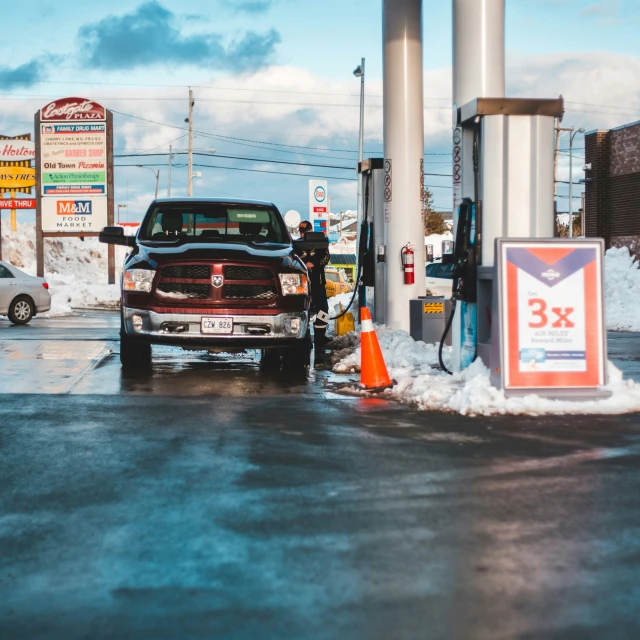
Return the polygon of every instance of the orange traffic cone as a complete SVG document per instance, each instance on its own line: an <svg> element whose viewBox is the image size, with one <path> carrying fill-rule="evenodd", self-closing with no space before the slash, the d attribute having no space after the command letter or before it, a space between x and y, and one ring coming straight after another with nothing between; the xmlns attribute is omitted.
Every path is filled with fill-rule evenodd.
<svg viewBox="0 0 640 640"><path fill-rule="evenodd" d="M392 387L394 382L390 379L373 324L370 311L364 306L361 310L361 381L359 387L362 389L372 391L380 391Z"/></svg>

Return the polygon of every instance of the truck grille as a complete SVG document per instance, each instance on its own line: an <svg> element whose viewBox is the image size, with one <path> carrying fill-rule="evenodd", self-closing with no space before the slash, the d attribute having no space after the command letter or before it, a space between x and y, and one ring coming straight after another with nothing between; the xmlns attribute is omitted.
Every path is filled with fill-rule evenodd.
<svg viewBox="0 0 640 640"><path fill-rule="evenodd" d="M269 269L257 267L233 266L226 266L224 269L224 277L228 280L272 280L272 274Z"/></svg>
<svg viewBox="0 0 640 640"><path fill-rule="evenodd" d="M210 288L208 284L171 283L161 282L158 286L158 291L170 298L181 299L208 299L210 296Z"/></svg>
<svg viewBox="0 0 640 640"><path fill-rule="evenodd" d="M209 279L211 272L211 267L208 265L175 265L166 267L162 271L162 278L183 279Z"/></svg>
<svg viewBox="0 0 640 640"><path fill-rule="evenodd" d="M223 289L222 297L226 299L243 300L269 300L276 297L276 290L274 285L225 285Z"/></svg>

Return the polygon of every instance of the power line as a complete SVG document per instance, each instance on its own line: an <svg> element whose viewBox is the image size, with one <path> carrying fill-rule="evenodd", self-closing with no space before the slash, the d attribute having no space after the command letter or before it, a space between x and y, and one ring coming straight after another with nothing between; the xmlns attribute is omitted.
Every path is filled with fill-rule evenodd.
<svg viewBox="0 0 640 640"><path fill-rule="evenodd" d="M357 178L341 178L333 176L329 176L310 174L305 174L277 171L254 169L235 167L231 167L219 165L201 164L194 163L194 166L205 168L212 168L235 171L240 171L281 175L286 175L307 178L320 178L338 181L357 181ZM430 188L435 188L452 189L452 186L440 185L424 185ZM145 163L145 166L154 167L162 167L167 166L163 163ZM117 164L116 167L136 167L139 165L127 164Z"/></svg>
<svg viewBox="0 0 640 640"><path fill-rule="evenodd" d="M196 102L203 102L279 106L305 107L318 108L360 108L359 104L322 103L314 102L296 102L230 99L212 98L198 98ZM107 96L95 96L93 100L108 100L132 102L149 101L157 102L172 101L176 102L184 100L181 98L155 97L129 97ZM55 100L56 98L52 96L29 94L22 95L18 94L0 94L0 100L9 101L28 101ZM449 107L429 106L423 106L423 110L449 110ZM364 108L373 109L383 109L383 104L376 104L366 103Z"/></svg>
<svg viewBox="0 0 640 640"><path fill-rule="evenodd" d="M272 160L264 158L245 157L241 156L223 155L216 153L214 157L218 158L231 159L248 161L301 166L305 166L317 168L328 168L332 169L354 171L356 167L317 164L279 160ZM144 154L117 154L113 157L120 158L135 157L140 158L162 156L168 156L168 153L149 153ZM442 174L425 172L423 175L439 177L452 177L452 174ZM193 155L209 157L214 156L212 154L197 152L193 152ZM184 155L184 152L177 152L173 155Z"/></svg>
<svg viewBox="0 0 640 640"><path fill-rule="evenodd" d="M226 140L233 144L244 146L255 147L255 145L250 143L261 142L259 141L249 141L245 142L246 139L228 137L199 130L194 130L194 133L203 137L218 140ZM150 123L156 125L177 129L183 131L187 131L187 129L178 125L174 125L153 120L118 111L111 109L112 112L122 116ZM300 152L280 151L282 153L287 153L297 155L316 155L314 154L305 154ZM438 174L430 174L433 175L443 175L443 177L451 177L450 175ZM318 156L322 158L327 156ZM442 154L445 155L452 155L450 154ZM343 158L335 158L338 159L345 159Z"/></svg>

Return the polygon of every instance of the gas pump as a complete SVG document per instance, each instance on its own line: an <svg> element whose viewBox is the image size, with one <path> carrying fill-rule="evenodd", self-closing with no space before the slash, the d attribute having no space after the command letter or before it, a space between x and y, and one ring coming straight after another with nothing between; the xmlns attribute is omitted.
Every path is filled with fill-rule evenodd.
<svg viewBox="0 0 640 640"><path fill-rule="evenodd" d="M489 367L491 356L491 332L494 289L494 246L497 238L553 238L553 153L555 118L561 118L564 112L563 99L477 98L457 109L455 124L463 143L458 148L462 197L457 207L455 241L453 253L453 297L455 301L454 318L451 322L453 334L453 371L466 369L478 356Z"/></svg>
<svg viewBox="0 0 640 640"><path fill-rule="evenodd" d="M385 324L385 273L387 260L386 255L386 228L384 214L384 160L380 158L370 158L362 161L358 166L358 172L363 176L363 204L364 208L359 238L358 254L359 270L361 270L360 286L361 298L361 307L366 299L366 287L374 287L373 319L376 323Z"/></svg>

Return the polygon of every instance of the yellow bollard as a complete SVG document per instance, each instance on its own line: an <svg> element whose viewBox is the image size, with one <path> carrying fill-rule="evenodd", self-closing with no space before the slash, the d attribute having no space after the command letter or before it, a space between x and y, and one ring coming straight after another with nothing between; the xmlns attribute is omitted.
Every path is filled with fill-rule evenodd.
<svg viewBox="0 0 640 640"><path fill-rule="evenodd" d="M342 316L338 318L335 322L335 329L336 335L340 336L355 330L355 322L353 314L349 312ZM342 304L339 304L340 310L341 314L343 310Z"/></svg>

